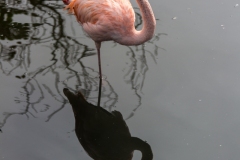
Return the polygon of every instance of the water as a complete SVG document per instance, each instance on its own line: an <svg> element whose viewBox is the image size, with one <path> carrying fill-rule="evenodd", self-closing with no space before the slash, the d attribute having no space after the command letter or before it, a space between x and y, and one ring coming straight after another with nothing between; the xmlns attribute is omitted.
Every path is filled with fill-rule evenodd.
<svg viewBox="0 0 240 160"><path fill-rule="evenodd" d="M104 42L101 49L102 67L104 76L103 83L103 96L101 104L107 110L117 110L122 113L130 129L132 135L147 141L151 145L155 159L201 160L206 159L216 160L237 159L240 155L239 139L240 103L240 80L239 28L240 24L238 17L240 11L236 1L231 0L197 1L183 0L185 1L150 0L157 20L156 35L151 41L136 47L127 47L111 42ZM18 160L33 159L90 159L79 143L74 132L74 120L72 110L62 91L64 87L82 90L90 103L97 104L98 76L97 56L94 43L82 31L75 18L65 12L61 1L8 1L0 1L0 75L1 96L0 115L0 159ZM133 159L140 159L141 154L136 151ZM139 16L136 26L141 27ZM136 8L136 2L131 1Z"/></svg>

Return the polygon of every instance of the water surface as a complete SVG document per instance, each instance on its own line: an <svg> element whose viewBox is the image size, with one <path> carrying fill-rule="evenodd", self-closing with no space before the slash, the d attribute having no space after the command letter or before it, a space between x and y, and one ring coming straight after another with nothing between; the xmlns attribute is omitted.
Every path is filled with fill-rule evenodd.
<svg viewBox="0 0 240 160"><path fill-rule="evenodd" d="M194 1L186 0L182 1L150 0L157 22L156 32L154 38L143 45L130 47L120 45L113 42L104 42L101 49L102 67L104 76L101 106L109 111L116 110L121 112L133 135L147 141L151 145L155 160L200 160L205 159L216 160L239 159L240 111L240 55L239 20L240 8L237 1L232 0ZM98 72L97 57L94 42L86 36L74 16L67 14L61 1L40 1L24 0L20 1L8 0L0 1L0 96L0 127L2 131L0 135L0 159L15 160L37 159L41 160L56 159L60 160L71 159L90 159L79 143L74 132L74 119L72 110L62 91L65 86L73 90L81 89L90 103L96 104L98 92ZM141 29L141 18L135 1L131 0L137 15L136 28ZM136 151L133 159L140 159L141 154Z"/></svg>

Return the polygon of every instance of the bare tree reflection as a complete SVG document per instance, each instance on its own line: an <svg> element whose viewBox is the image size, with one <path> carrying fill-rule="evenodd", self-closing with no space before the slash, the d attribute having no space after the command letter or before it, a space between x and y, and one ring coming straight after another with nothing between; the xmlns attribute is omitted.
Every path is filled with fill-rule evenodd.
<svg viewBox="0 0 240 160"><path fill-rule="evenodd" d="M161 35L167 35L165 34L159 34L161 33L157 34L148 42L146 44L134 47L128 47L129 49L129 51L125 54L130 57L129 58L131 63L130 62L129 67L124 76L124 77L126 84L130 84L131 87L138 99L138 103L136 106L126 119L128 119L132 117L137 109L141 106L142 102L142 93L143 95L142 88L143 88L147 72L149 69L146 57L146 55L148 56L150 55L153 61L157 64L157 60L156 59L158 55L159 51L159 49L165 50L165 49L160 47L155 44L156 43L154 42L159 40ZM147 50L146 47L148 45L154 45L154 51ZM141 54L136 54L136 52L138 52L141 51ZM135 52L134 50L135 48Z"/></svg>
<svg viewBox="0 0 240 160"><path fill-rule="evenodd" d="M86 91L86 95L90 95L91 91L97 89L97 79L90 74L97 72L92 69L83 65L82 60L84 57L91 56L95 54L92 49L87 46L80 43L74 38L65 35L63 25L64 20L59 12L57 7L44 4L43 1L29 1L28 3L24 3L24 10L14 8L20 3L15 3L15 1L7 1L8 6L0 6L1 14L1 27L5 28L0 31L1 39L13 40L18 39L27 39L27 41L18 42L17 44L8 46L4 44L0 44L0 53L1 59L0 64L2 73L8 76L16 72L16 70L20 68L26 71L17 75L15 77L23 81L24 85L19 93L25 96L15 97L15 102L24 106L24 108L20 111L8 113L6 111L3 115L4 117L0 125L1 129L9 117L16 114L25 115L27 118L34 117L42 112L48 113L46 121L48 121L65 106L66 102L62 96L59 88L63 85L67 86L66 80L76 79L76 84L74 90L80 86ZM30 52L32 44L42 44L47 46L45 47L50 47L52 57L48 65L42 65L31 71L29 70L32 65L31 55ZM104 104L115 104L117 100L117 95L114 91L112 85L111 87L108 81L105 87L110 86L105 93L105 97L109 97ZM23 24L15 24L12 17L16 14L28 14L26 7L30 14L31 23ZM58 109L45 102L46 95L48 95L58 102L62 104ZM43 83L39 81L39 77L43 76L48 74L51 74L54 80L52 84ZM61 71L67 72L68 76L61 82ZM80 65L82 69L82 72L74 68L76 65ZM17 29L11 29L13 25ZM94 96L89 98L94 100ZM8 20L4 20L6 16ZM52 44L49 46L49 41ZM26 97L23 100L22 97ZM10 70L6 68L11 68Z"/></svg>
<svg viewBox="0 0 240 160"><path fill-rule="evenodd" d="M66 87L72 90L80 89L89 102L94 103L97 101L98 82L98 72L89 66L85 66L83 62L87 57L95 55L95 50L79 42L77 37L66 35L64 28L64 24L66 20L61 13L63 6L53 1L47 4L43 1L37 0L24 0L20 1L14 0L6 0L7 5L0 5L0 70L4 76L12 76L23 83L22 87L15 98L15 102L21 106L21 110L13 112L4 112L0 124L0 129L4 126L8 118L15 114L24 115L28 118L36 118L40 114L44 114L46 121L50 121L52 117L63 109L67 103L62 94L62 88ZM124 77L127 84L130 84L131 88L135 91L135 94L138 98L137 107L133 110L134 112L141 104L142 89L148 69L146 54L150 55L156 63L156 57L160 48L156 44L161 34L157 34L148 44L154 47L154 51L145 49L144 45L136 47L129 47L128 54L131 64L127 72ZM118 101L118 94L114 91L114 87L105 78L103 87L102 100L103 107L111 111ZM32 58L35 46L40 46L50 52L49 60L45 60L40 63L33 63L38 60ZM21 15L28 16L29 22L14 22L15 15ZM140 27L142 22L140 14L136 13L137 20L136 27ZM141 52L140 58L137 58L136 52ZM72 27L72 33L76 32Z"/></svg>

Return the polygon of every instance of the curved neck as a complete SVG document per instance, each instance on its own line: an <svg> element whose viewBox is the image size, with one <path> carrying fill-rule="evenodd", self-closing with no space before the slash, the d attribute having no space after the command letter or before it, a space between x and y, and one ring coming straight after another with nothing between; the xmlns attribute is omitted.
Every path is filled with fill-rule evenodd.
<svg viewBox="0 0 240 160"><path fill-rule="evenodd" d="M151 39L153 36L156 24L156 20L155 19L154 14L151 7L149 2L147 1L149 0L136 0L140 9L143 21L143 25L142 30L138 31L136 30L134 26L133 27L132 35L129 37L125 37L122 41L129 45L137 45L142 44L147 41Z"/></svg>
<svg viewBox="0 0 240 160"><path fill-rule="evenodd" d="M142 159L140 160L151 160L153 159L153 155L150 145L142 140L136 137L131 137L130 140L131 148L132 146L133 150L137 150L141 151L142 155Z"/></svg>

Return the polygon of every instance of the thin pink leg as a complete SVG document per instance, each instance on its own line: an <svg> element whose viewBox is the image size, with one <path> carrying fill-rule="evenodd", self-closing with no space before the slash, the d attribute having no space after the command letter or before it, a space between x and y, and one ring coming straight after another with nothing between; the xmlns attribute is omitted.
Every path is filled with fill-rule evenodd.
<svg viewBox="0 0 240 160"><path fill-rule="evenodd" d="M101 61L100 52L101 42L95 42L96 47L97 49L98 57L98 61L99 75L99 86L98 101L97 106L100 106L101 95L102 83L102 76L101 65Z"/></svg>

